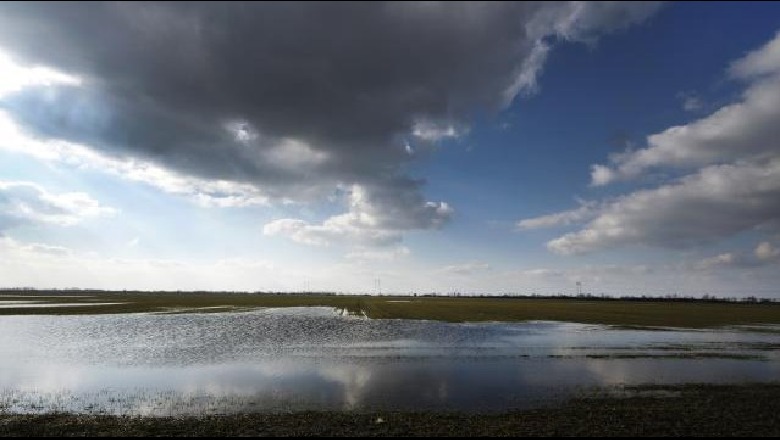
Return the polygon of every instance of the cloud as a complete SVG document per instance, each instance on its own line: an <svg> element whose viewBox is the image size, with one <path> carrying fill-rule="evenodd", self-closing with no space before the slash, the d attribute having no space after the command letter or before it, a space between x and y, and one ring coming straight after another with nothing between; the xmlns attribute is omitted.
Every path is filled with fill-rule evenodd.
<svg viewBox="0 0 780 440"><path fill-rule="evenodd" d="M704 106L703 102L701 98L695 94L691 93L681 93L677 96L682 100L682 106L685 111L692 112L696 112L702 109Z"/></svg>
<svg viewBox="0 0 780 440"><path fill-rule="evenodd" d="M53 84L32 83L3 95L0 106L23 131L39 139L85 146L97 161L108 160L125 176L140 172L134 164L163 177L137 177L144 181L167 181L159 187L199 198L204 205L241 206L260 203L316 200L338 188L356 185L378 192L409 194L405 165L438 141L463 135L473 114L500 109L520 93L534 89L547 55L559 40L594 42L598 36L643 21L658 9L658 3L568 2L557 3L479 2L262 3L99 3L89 4L21 3L0 5L0 44L19 66L48 66L79 81ZM367 230L366 222L352 220L350 212L312 227ZM444 208L430 205L418 194L423 203L405 204L402 219L415 219L422 213ZM416 219L409 224L411 229L428 229ZM410 190L421 194L422 184ZM392 226L393 234L405 228ZM215 181L226 189L211 187Z"/></svg>
<svg viewBox="0 0 780 440"><path fill-rule="evenodd" d="M82 81L78 78L53 69L41 66L24 67L16 64L13 61L7 54L0 52L0 71L2 74L0 77L0 97L12 93L21 91L24 87L39 86L50 86L59 84L80 86Z"/></svg>
<svg viewBox="0 0 780 440"><path fill-rule="evenodd" d="M0 237L0 249L5 248L4 250L13 250L32 255L59 257L69 257L73 255L73 253L71 249L65 247L48 245L39 243L31 243L25 244L16 242L8 237Z"/></svg>
<svg viewBox="0 0 780 440"><path fill-rule="evenodd" d="M766 44L760 48L750 52L744 57L733 62L729 67L729 73L732 77L740 79L748 79L768 75L775 75L780 73L780 32L778 32L775 37Z"/></svg>
<svg viewBox="0 0 780 440"><path fill-rule="evenodd" d="M410 249L404 246L397 246L387 249L383 249L361 248L348 253L345 257L349 260L362 261L389 261L398 259L410 255L411 253Z"/></svg>
<svg viewBox="0 0 780 440"><path fill-rule="evenodd" d="M681 248L713 242L740 232L760 227L776 228L775 223L780 216L780 156L767 163L742 163L709 166L692 175L654 189L636 191L604 204L599 210L598 215L581 230L552 240L547 244L550 250L564 255L579 254L618 246L640 244L672 248Z"/></svg>
<svg viewBox="0 0 780 440"><path fill-rule="evenodd" d="M605 185L611 182L616 179L617 173L611 169L609 167L597 164L593 164L595 165L591 165L591 186L600 186Z"/></svg>
<svg viewBox="0 0 780 440"><path fill-rule="evenodd" d="M733 253L727 252L729 253L723 253L716 256L704 259L698 262L695 267L699 270L707 270L724 266L728 266L732 265L737 261L737 257Z"/></svg>
<svg viewBox="0 0 780 440"><path fill-rule="evenodd" d="M583 227L547 242L547 248L554 252L565 255L581 254L616 247L639 245L678 249L713 243L744 231L755 230L766 232L777 231L780 224L780 147L776 140L780 137L780 61L777 54L780 49L780 33L773 40L731 64L729 75L749 82L741 101L724 106L710 115L687 124L673 127L648 137L648 147L637 150L630 150L610 156L610 165L592 165L592 185L596 186L639 176L649 169L661 167L665 170L684 170L682 177L670 178L655 188L642 189L570 210L518 222L519 229L580 223ZM701 262L700 267L745 262L750 260L732 255L733 261L721 256Z"/></svg>
<svg viewBox="0 0 780 440"><path fill-rule="evenodd" d="M489 270L492 267L487 263L476 261L466 263L446 266L442 269L443 272L460 275L469 275Z"/></svg>
<svg viewBox="0 0 780 440"><path fill-rule="evenodd" d="M755 249L754 254L756 258L762 261L768 261L777 260L780 255L780 249L775 248L769 241L764 241L759 244Z"/></svg>
<svg viewBox="0 0 780 440"><path fill-rule="evenodd" d="M103 206L84 192L74 192L54 194L34 183L13 181L0 181L0 232L13 227L28 224L46 223L67 226L76 224L86 219L104 216L110 216L116 213L115 209Z"/></svg>
<svg viewBox="0 0 780 440"><path fill-rule="evenodd" d="M0 111L0 149L30 155L40 160L64 165L78 169L104 172L132 181L141 182L168 193L183 196L204 207L238 207L269 204L270 197L254 185L235 181L197 178L173 171L149 161L128 156L110 156L105 153L91 149L86 146L59 140L43 140L32 138L18 128L5 112Z"/></svg>
<svg viewBox="0 0 780 440"><path fill-rule="evenodd" d="M515 226L520 230L527 230L574 224L580 223L593 217L598 214L597 205L593 202L582 201L580 207L575 209L538 217L520 220Z"/></svg>
<svg viewBox="0 0 780 440"><path fill-rule="evenodd" d="M758 244L752 253L742 252L726 252L713 257L706 258L699 261L693 266L695 270L707 271L708 270L729 268L734 269L751 268L755 268L773 264L780 262L780 250L775 247L767 240Z"/></svg>
<svg viewBox="0 0 780 440"><path fill-rule="evenodd" d="M462 136L469 131L465 128L457 128L451 123L439 123L422 120L415 122L412 128L412 135L424 141L433 142L448 138L456 138Z"/></svg>
<svg viewBox="0 0 780 440"><path fill-rule="evenodd" d="M523 276L534 277L556 277L565 276L566 272L562 270L545 268L536 268L534 269L528 269L520 271L519 274Z"/></svg>
<svg viewBox="0 0 780 440"><path fill-rule="evenodd" d="M684 169L688 168L735 161L741 159L758 159L777 156L779 152L777 141L780 133L780 83L780 33L774 39L731 65L729 72L734 77L750 81L741 101L721 108L710 115L687 124L672 127L662 132L648 136L646 148L613 155L610 159L610 166L592 165L592 184L597 187L617 180L634 178L651 168L666 166Z"/></svg>
<svg viewBox="0 0 780 440"><path fill-rule="evenodd" d="M348 212L328 218L318 225L299 219L278 219L264 225L264 234L271 236L285 236L299 243L318 246L328 245L334 242L347 243L362 246L387 246L396 244L402 240L402 231L415 230L437 229L443 226L453 214L453 209L445 202L425 202L418 192L419 181L405 180L390 186L378 186L352 185L348 195Z"/></svg>
<svg viewBox="0 0 780 440"><path fill-rule="evenodd" d="M695 111L700 110L703 106L700 98L692 96L689 96L684 99L683 108L687 111Z"/></svg>
<svg viewBox="0 0 780 440"><path fill-rule="evenodd" d="M551 281L557 280L569 285L574 285L577 281L591 283L600 283L611 280L618 280L625 282L633 277L651 275L657 272L656 268L644 264L634 265L584 265L580 267L561 269L542 268L526 269L518 271L517 274L523 277Z"/></svg>

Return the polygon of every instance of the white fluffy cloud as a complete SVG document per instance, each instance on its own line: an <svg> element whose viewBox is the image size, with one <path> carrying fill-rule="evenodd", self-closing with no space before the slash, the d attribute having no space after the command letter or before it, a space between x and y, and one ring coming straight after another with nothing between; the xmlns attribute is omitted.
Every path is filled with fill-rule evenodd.
<svg viewBox="0 0 780 440"><path fill-rule="evenodd" d="M617 180L634 178L651 168L666 166L686 168L731 162L740 159L773 157L778 155L780 134L780 80L780 33L772 41L732 64L729 70L731 77L751 81L740 102L725 106L708 116L684 125L672 127L662 132L647 137L647 148L612 155L609 166L592 165L592 184L597 187Z"/></svg>
<svg viewBox="0 0 780 440"><path fill-rule="evenodd" d="M27 224L44 223L62 225L66 226L75 224L89 218L114 215L117 211L112 208L105 207L85 193L81 192L53 193L34 183L28 182L0 181L0 231L16 226Z"/></svg>
<svg viewBox="0 0 780 440"><path fill-rule="evenodd" d="M639 244L676 248L712 242L739 232L763 226L776 227L773 223L780 217L780 157L764 164L744 163L709 166L676 182L653 189L637 191L603 205L595 219L579 231L565 235L548 243L549 249L562 254L578 254L622 245Z"/></svg>
<svg viewBox="0 0 780 440"><path fill-rule="evenodd" d="M741 101L721 108L710 115L687 124L674 127L648 137L646 148L614 155L610 159L610 165L592 165L592 185L597 186L638 176L650 169L663 167L687 170L688 174L668 181L655 188L638 190L625 195L582 206L576 209L520 221L517 226L522 229L577 223L585 223L581 229L551 240L547 245L551 251L564 255L579 254L628 245L644 245L671 248L682 248L711 243L747 230L777 230L780 216L780 123L780 33L772 41L731 64L729 76L750 82ZM732 256L734 261L726 261L723 255L703 262L701 267L745 261ZM767 253L765 245L760 252Z"/></svg>

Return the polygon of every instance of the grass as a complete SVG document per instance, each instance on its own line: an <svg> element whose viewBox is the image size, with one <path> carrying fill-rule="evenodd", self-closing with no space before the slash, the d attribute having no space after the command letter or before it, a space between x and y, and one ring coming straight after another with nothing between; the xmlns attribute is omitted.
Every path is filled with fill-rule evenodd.
<svg viewBox="0 0 780 440"><path fill-rule="evenodd" d="M84 304L72 307L0 308L0 315L27 315L34 314L57 315L168 312L222 312L230 310L240 311L260 307L324 306L345 309L351 313L362 314L374 319L422 319L454 322L549 320L620 326L627 328L685 327L692 328L707 328L732 325L780 324L780 305L770 304L657 301L611 301L563 299L406 297L274 295L201 293L132 293L92 292L81 298L51 296L44 298L45 292L14 297L0 297L0 304L5 300L20 300L43 301L53 304L72 303ZM90 302L118 302L122 304L100 305L89 305Z"/></svg>
<svg viewBox="0 0 780 440"><path fill-rule="evenodd" d="M141 417L60 414L30 415L0 414L0 436L307 436L723 436L780 436L780 383L769 384L652 386L627 388L624 397L606 394L577 398L556 407L494 414L432 412L380 412L326 411L271 414L245 414L225 416Z"/></svg>

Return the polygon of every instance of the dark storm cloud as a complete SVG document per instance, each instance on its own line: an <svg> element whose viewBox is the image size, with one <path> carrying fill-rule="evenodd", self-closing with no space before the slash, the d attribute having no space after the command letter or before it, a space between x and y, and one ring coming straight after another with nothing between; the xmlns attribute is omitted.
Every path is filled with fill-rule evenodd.
<svg viewBox="0 0 780 440"><path fill-rule="evenodd" d="M300 199L304 189L356 183L416 193L419 186L401 185L403 164L413 157L403 147L411 140L419 153L431 139L412 135L415 122L463 126L475 112L497 110L520 88L531 85L543 62L550 38L585 39L644 19L658 7L654 4L570 3L353 2L163 3L23 3L0 3L0 46L22 63L49 65L84 79L83 85L25 89L0 103L18 123L39 136L82 142L107 154L139 156L186 174L254 183L273 196ZM415 195L395 195L389 199L423 200Z"/></svg>

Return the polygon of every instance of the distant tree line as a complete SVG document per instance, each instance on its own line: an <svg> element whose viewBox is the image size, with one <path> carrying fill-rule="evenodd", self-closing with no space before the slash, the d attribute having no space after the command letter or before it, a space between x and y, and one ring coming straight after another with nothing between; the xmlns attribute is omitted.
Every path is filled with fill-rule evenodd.
<svg viewBox="0 0 780 440"><path fill-rule="evenodd" d="M395 296L429 298L440 297L514 299L563 299L579 301L631 301L654 302L696 302L719 303L747 303L780 304L780 299L753 296L739 297L720 297L709 294L699 296L681 295L676 293L659 296L655 295L630 295L614 296L602 293L597 295L591 293L573 294L506 293L500 294L452 292L448 293L428 292L423 293L413 292L401 294L387 294L379 296ZM304 291L294 292L268 291L188 291L110 290L83 288L63 288L41 289L29 287L0 288L0 295L36 295L44 293L51 295L81 295L85 294L138 295L225 295L236 296L249 295L272 296L378 296L367 293L359 294L336 292Z"/></svg>

